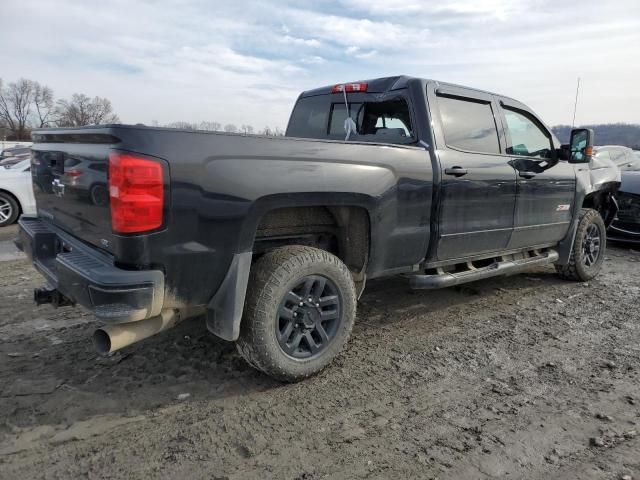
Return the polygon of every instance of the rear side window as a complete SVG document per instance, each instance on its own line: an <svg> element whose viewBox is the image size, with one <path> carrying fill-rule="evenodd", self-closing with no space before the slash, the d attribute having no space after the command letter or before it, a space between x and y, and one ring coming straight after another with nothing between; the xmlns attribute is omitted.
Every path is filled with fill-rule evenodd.
<svg viewBox="0 0 640 480"><path fill-rule="evenodd" d="M483 102L445 96L438 96L438 102L446 143L450 147L473 152L492 153L500 153L498 134L491 104Z"/></svg>
<svg viewBox="0 0 640 480"><path fill-rule="evenodd" d="M506 153L512 155L543 158L552 158L552 145L550 136L543 130L530 118L519 112L511 110L505 109L504 112L506 120L509 142Z"/></svg>

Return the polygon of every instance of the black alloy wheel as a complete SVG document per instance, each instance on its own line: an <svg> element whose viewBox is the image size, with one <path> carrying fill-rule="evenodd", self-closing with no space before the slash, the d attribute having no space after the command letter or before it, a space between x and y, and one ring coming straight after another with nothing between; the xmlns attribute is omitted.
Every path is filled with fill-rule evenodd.
<svg viewBox="0 0 640 480"><path fill-rule="evenodd" d="M280 346L285 353L295 359L306 359L320 354L331 342L335 337L341 321L341 299L340 294L334 282L324 276L316 275L305 276L294 288L287 292L278 309L278 320L276 324L276 335Z"/></svg>
<svg viewBox="0 0 640 480"><path fill-rule="evenodd" d="M279 380L290 382L298 381L318 373L333 361L347 343L356 315L357 296L351 271L338 257L327 251L309 246L291 245L277 248L267 252L255 260L251 267L239 337L236 343L238 351L250 365Z"/></svg>
<svg viewBox="0 0 640 480"><path fill-rule="evenodd" d="M597 224L593 223L588 228L583 241L583 259L585 266L590 268L597 263L601 250L601 239L602 235Z"/></svg>

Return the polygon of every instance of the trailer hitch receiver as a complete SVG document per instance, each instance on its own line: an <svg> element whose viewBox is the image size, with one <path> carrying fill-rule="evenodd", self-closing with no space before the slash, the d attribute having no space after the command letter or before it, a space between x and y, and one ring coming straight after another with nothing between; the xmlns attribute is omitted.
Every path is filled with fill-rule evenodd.
<svg viewBox="0 0 640 480"><path fill-rule="evenodd" d="M42 287L34 289L34 300L37 305L50 304L54 306L55 308L67 306L72 306L76 303L64 296L62 293L55 289L50 289L45 287Z"/></svg>

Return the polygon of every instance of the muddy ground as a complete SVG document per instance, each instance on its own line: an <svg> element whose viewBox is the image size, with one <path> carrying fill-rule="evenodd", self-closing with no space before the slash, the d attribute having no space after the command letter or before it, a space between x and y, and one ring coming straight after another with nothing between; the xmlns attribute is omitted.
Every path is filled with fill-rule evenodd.
<svg viewBox="0 0 640 480"><path fill-rule="evenodd" d="M625 246L609 247L604 274L586 285L559 280L551 268L540 268L529 273L436 292L411 292L402 278L371 282L360 304L355 331L346 351L321 375L295 385L281 385L247 367L231 345L208 334L202 320L190 321L106 359L96 355L91 347L92 318L82 310L33 306L32 289L42 281L24 259L9 258L0 263L0 479L52 478L315 479L327 478L552 479L640 479L640 254ZM0 254L4 249L13 232L5 228L0 235Z"/></svg>

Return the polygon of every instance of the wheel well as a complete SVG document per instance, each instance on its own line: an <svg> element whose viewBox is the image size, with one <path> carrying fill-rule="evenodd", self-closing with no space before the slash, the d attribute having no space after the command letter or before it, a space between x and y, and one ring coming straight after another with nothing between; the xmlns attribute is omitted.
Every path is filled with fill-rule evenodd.
<svg viewBox="0 0 640 480"><path fill-rule="evenodd" d="M617 188L614 184L604 189L589 194L584 198L582 206L584 208L589 208L598 211L603 219L606 226L608 227L613 221L618 210L617 204L613 195Z"/></svg>
<svg viewBox="0 0 640 480"><path fill-rule="evenodd" d="M277 209L267 212L261 220L257 228L254 246L254 253L259 255L279 246L290 245L305 245L312 246L326 250L336 255L347 265L354 275L364 275L369 255L370 236L368 212L363 207L347 206L314 206L312 207L290 207Z"/></svg>
<svg viewBox="0 0 640 480"><path fill-rule="evenodd" d="M6 190L2 189L0 189L0 193L4 194L12 198L16 203L18 207L19 212L17 213L22 214L22 207L20 202L16 196L10 192Z"/></svg>

